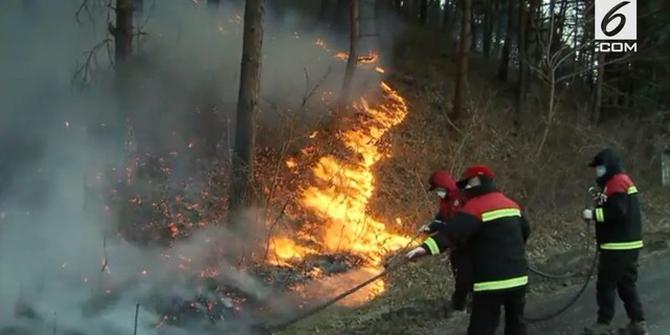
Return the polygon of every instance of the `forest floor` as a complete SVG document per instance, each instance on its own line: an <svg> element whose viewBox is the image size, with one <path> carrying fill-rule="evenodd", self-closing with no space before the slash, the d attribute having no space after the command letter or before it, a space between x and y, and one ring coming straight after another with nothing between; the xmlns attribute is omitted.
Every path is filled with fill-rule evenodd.
<svg viewBox="0 0 670 335"><path fill-rule="evenodd" d="M479 59L474 59L470 88L471 119L456 127L444 116L450 105L442 93L451 91L451 78L455 77L453 59L447 51L422 47L432 43L423 35L410 36L396 54L389 81L408 101L411 110L405 122L387 134L392 157L377 164L375 201L369 210L386 220L412 213L427 220L433 210L434 200L408 190L418 188L433 169L446 168L457 174L465 165L480 162L492 165L498 176L500 188L527 207L533 232L528 245L529 262L542 270L553 273L579 273L573 279L551 280L531 276L528 315L537 316L551 312L565 301L583 281L593 255L592 238L592 226L587 233L578 213L589 204L585 189L592 184L592 171L584 166L589 157L604 145L619 145L634 152L637 142L624 139L610 139L606 129L620 125L606 125L598 129L579 126L579 120L568 120L556 125L542 154L535 156L539 133L543 128L532 124L519 131L514 130L509 115L513 109L513 92L510 85L491 79L497 68ZM462 332L467 324L467 314L445 314L445 307L452 288L452 279L447 260L442 257L434 257L410 264L389 275L384 294L358 308L333 307L293 326L280 334L441 334ZM643 255L643 268L669 247L670 227L670 191L659 186L658 178L647 171L648 167L636 165L635 157L626 157L640 186L644 214L645 244ZM554 321L552 328L531 328L531 333L558 334L564 326ZM579 319L590 321L595 312L587 309ZM590 288L578 305L594 297ZM572 309L567 314L579 313ZM329 291L326 296L337 294Z"/></svg>

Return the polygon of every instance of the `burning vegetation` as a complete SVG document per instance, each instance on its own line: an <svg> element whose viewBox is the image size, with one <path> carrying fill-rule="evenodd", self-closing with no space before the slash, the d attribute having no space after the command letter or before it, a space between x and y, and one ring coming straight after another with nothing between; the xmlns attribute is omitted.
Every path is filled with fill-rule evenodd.
<svg viewBox="0 0 670 335"><path fill-rule="evenodd" d="M285 265L303 262L307 256L322 254L347 254L358 258L361 273L370 276L380 273L383 269L384 256L407 245L410 239L404 235L392 232L384 223L378 221L369 213L367 205L374 193L374 164L389 155L380 146L383 136L396 125L403 121L408 112L407 106L403 98L386 84L381 83L382 102L373 106L364 98L352 105L357 113L347 122L350 128L339 133L337 137L348 153L340 157L330 154L320 156L310 171L312 175L311 181L301 186L298 196L296 216L304 218L307 222L296 235L298 241L304 239L304 245L289 237L283 236L273 238L270 247L274 257L270 259L270 263ZM350 298L349 303L361 303L383 292L384 286L381 281L367 291L362 291ZM328 283L334 289L344 290L347 286ZM311 271L323 272L321 268L316 268ZM361 279L365 277L358 275L354 278Z"/></svg>
<svg viewBox="0 0 670 335"><path fill-rule="evenodd" d="M229 219L230 154L202 157L207 151L221 153L220 145L230 146L230 133L219 143L208 143L208 134L179 128L172 121L166 130L157 118L142 119L127 115L121 122L101 121L89 122L73 114L59 119L55 138L66 137L72 147L80 148L82 132L120 132L119 154L107 157L108 152L92 150L90 161L75 160L53 170L65 170L77 176L63 185L56 176L57 199L41 219L30 219L31 210L20 215L0 201L0 222L34 220L56 217L48 228L38 228L53 241L45 245L44 261L33 262L38 270L25 271L40 274L28 280L17 274L8 299L14 307L0 315L0 334L22 335L47 332L74 334L123 333L136 305L137 328L148 334L173 334L182 328L202 335L216 331L246 332L263 321L280 319L323 300L382 272L385 258L410 242L396 224L379 221L368 207L375 194L376 164L392 155L385 144L385 136L405 119L409 108L399 92L381 80L380 54L375 50L357 58L359 95L352 102L336 108L339 80L330 79L330 66L342 70L349 54L340 52L323 37L301 41L302 33L289 33L290 43L309 43L308 55L325 60L324 79L313 84L305 68L307 86L301 109L296 112L284 106L261 106L266 110L285 108L288 113L326 113L327 108L337 109L339 123L334 127L325 127L319 122L308 122L299 129L302 140L283 145L281 150L266 144L256 147L254 180L259 194L258 205L247 209L237 222ZM243 19L236 8L232 14L212 19L213 35L239 36ZM345 306L357 306L385 292L385 282L378 281L341 302ZM211 116L199 104L195 113L189 112L186 118L200 118L211 128L230 116L213 111ZM34 238L12 230L0 232L13 239L2 248L24 248ZM72 236L80 236L75 253L61 252L65 241L72 241ZM85 84L90 84L103 69L85 68ZM108 7L81 7L78 13L104 14ZM143 132L149 125L161 130L157 141ZM97 46L87 57L85 67L98 63ZM131 101L131 109L154 108ZM78 213L63 217L62 208L74 209ZM167 36L157 34L156 43L163 43ZM271 137L260 140L273 142L280 138ZM0 265L10 264L4 257Z"/></svg>

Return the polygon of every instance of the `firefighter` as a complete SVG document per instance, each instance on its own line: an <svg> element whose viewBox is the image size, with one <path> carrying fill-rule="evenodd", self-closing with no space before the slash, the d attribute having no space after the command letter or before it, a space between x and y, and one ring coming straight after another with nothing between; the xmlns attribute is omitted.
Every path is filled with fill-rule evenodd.
<svg viewBox="0 0 670 335"><path fill-rule="evenodd" d="M430 235L435 234L443 228L445 222L456 214L457 210L463 206L464 200L460 193L454 180L450 173L444 170L438 170L431 175L429 182L429 191L435 192L439 199L439 211L432 222L422 227L423 232ZM462 245L452 242L449 249L449 258L455 281L455 286L451 298L451 309L459 311L465 311L467 299L472 287L472 265L466 245Z"/></svg>
<svg viewBox="0 0 670 335"><path fill-rule="evenodd" d="M586 334L608 334L611 330L610 325L615 313L615 290L623 302L630 322L624 330L627 334L638 335L649 334L636 285L638 273L638 260L639 252L643 245L641 229L641 216L637 189L631 177L624 172L620 158L612 149L606 149L599 152L588 166L595 168L597 178L596 182L602 191L597 199L595 208L588 208L583 211L583 218L588 221L595 221L597 242L599 247L599 260L596 290L598 309L597 321L594 326L586 329Z"/></svg>
<svg viewBox="0 0 670 335"><path fill-rule="evenodd" d="M406 256L411 260L428 254L435 255L446 249L450 241L459 241L468 245L471 253L473 268L473 293L472 310L468 331L468 335L494 335L498 326L501 306L505 308L505 335L526 335L526 327L523 319L526 289L528 281L525 243L530 231L519 205L495 189L494 174L487 166L477 165L466 169L461 180L457 184L467 199L465 204L454 217L448 220L440 232L427 240L420 246L410 251Z"/></svg>

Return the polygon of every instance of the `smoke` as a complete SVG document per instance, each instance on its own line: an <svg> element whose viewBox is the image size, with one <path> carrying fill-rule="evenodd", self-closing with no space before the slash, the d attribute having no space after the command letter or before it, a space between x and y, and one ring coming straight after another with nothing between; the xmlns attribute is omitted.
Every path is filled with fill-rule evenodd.
<svg viewBox="0 0 670 335"><path fill-rule="evenodd" d="M202 1L145 1L144 12L134 20L143 33L135 42L136 58L130 66L129 93L120 104L110 57L111 44L106 44L110 14L103 1L91 0L75 19L82 0L52 1L0 1L0 151L0 326L0 334L51 334L55 328L58 334L128 334L132 328L136 303L141 305L138 323L142 334L201 334L223 329L244 332L255 316L251 312L236 310L233 298L210 297L229 311L230 319L207 322L195 319L182 328L167 325L166 315L157 312L172 299L191 301L199 308L207 309L206 302L197 300L209 294L208 288L193 286L193 274L216 275L218 282L265 305L289 312L284 301L266 285L223 259L258 234L265 236L262 227L247 226L248 232L231 232L213 225L168 246L125 241L118 228L123 216L107 207L104 191L108 185L98 179L111 167L122 168L128 159L127 126L131 128L136 152L171 153L184 161L202 154L225 155L231 143L241 52L242 8L226 3L216 12L206 9ZM297 12L287 11L280 16L269 10L264 27L262 105L279 107L315 119L326 112L324 106L337 96L346 63L333 57L336 52L348 50L345 44ZM172 184L197 176L192 164L173 165ZM372 70L357 76L359 88L381 79ZM262 108L260 123L271 124L277 119L270 108ZM312 93L312 99L305 103L304 98Z"/></svg>

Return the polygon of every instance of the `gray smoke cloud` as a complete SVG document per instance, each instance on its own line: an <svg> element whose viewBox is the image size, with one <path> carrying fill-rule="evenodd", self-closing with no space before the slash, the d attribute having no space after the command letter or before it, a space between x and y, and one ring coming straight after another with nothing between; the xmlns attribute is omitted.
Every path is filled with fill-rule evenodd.
<svg viewBox="0 0 670 335"><path fill-rule="evenodd" d="M224 328L241 334L253 315L231 312L231 319L213 323L196 323L183 328L160 326L165 316L154 313L157 296L193 300L206 293L192 283L192 272L213 267L222 283L275 308L287 310L285 302L265 284L220 258L213 262L211 257L223 248L233 250L252 233L232 233L220 227L207 228L170 246L144 245L123 240L118 233L119 214L90 209L105 207L105 201L97 196L103 189L91 189L90 181L108 166L124 166L126 146L118 141L119 110L106 46L100 47L92 63L91 76L82 90L72 79L87 57L87 51L108 37L107 28L108 10L102 1L89 0L90 12L81 11L79 24L74 16L83 1L10 0L0 2L0 302L0 334L51 334L55 327L58 334L130 334L136 305L141 303L140 334L203 334ZM190 155L185 144L196 141L192 155L203 153L198 146L203 123L222 138L217 154L227 150L237 93L241 48L242 8L225 2L217 13L207 10L202 1L145 1L145 11L135 21L147 34L137 41L132 92L124 112L132 120L135 141L150 150ZM346 43L297 12L287 11L280 16L269 10L265 28L262 91L263 102L312 117L325 111L323 99L337 96L346 63L333 57L336 52L347 50ZM181 179L196 175L189 163L175 167L174 178ZM378 82L380 75L368 70L358 77L359 86ZM326 78L306 108L301 108L303 98L321 78ZM197 115L204 109L216 110L214 119L198 120ZM273 123L274 117L268 107L261 112L261 122ZM262 226L248 229L262 233Z"/></svg>

